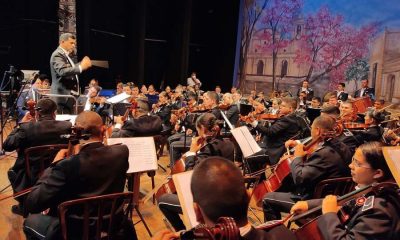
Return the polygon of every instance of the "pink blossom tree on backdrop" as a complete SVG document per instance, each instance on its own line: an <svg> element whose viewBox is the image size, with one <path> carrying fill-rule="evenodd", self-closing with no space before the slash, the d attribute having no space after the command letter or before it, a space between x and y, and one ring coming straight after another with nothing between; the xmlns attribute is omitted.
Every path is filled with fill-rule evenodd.
<svg viewBox="0 0 400 240"><path fill-rule="evenodd" d="M300 11L302 6L303 2L302 0L272 0L268 6L264 11L263 16L260 22L266 27L267 31L262 34L263 43L259 48L266 53L272 55L272 88L275 89L276 87L276 72L278 52L282 49L288 46L291 40L290 34L293 29L293 16Z"/></svg>
<svg viewBox="0 0 400 240"><path fill-rule="evenodd" d="M373 37L377 32L377 24L375 23L363 26L359 28L345 24L344 20L342 16L332 14L327 7L323 7L313 15L308 16L306 20L306 31L300 40L300 47L296 54L295 62L309 66L306 79L313 82L327 75L330 77L330 85L331 87L344 80L344 73L349 66L358 59L365 57L368 53L369 44Z"/></svg>

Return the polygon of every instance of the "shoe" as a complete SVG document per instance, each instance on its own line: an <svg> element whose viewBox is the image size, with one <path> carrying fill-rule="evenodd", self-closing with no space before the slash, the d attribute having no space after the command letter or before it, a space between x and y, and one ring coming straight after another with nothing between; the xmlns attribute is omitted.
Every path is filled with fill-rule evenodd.
<svg viewBox="0 0 400 240"><path fill-rule="evenodd" d="M23 216L23 212L21 207L19 206L21 205L13 205L11 208L11 212L18 215Z"/></svg>

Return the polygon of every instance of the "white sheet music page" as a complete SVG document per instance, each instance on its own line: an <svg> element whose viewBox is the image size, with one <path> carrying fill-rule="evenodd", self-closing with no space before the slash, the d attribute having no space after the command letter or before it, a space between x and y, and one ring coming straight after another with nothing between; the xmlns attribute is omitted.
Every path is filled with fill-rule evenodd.
<svg viewBox="0 0 400 240"><path fill-rule="evenodd" d="M158 166L157 161L157 157L155 145L153 137L133 137L131 138L112 138L106 139L109 145L121 143L127 145L129 152L129 167L127 173L145 172L146 171L157 170Z"/></svg>
<svg viewBox="0 0 400 240"><path fill-rule="evenodd" d="M191 184L191 179L193 172L194 171L187 171L185 172L172 175L173 180L177 191L178 196L182 209L184 219L184 223L186 227L187 230L191 229L199 224L199 222L197 222L196 217L193 206L193 195L192 195L190 186Z"/></svg>
<svg viewBox="0 0 400 240"><path fill-rule="evenodd" d="M261 151L261 149L251 134L246 126L242 126L231 130L231 132L239 145L240 149L241 149L244 156L246 158L260 151Z"/></svg>
<svg viewBox="0 0 400 240"><path fill-rule="evenodd" d="M400 186L400 146L396 146L392 147L383 147L382 149L385 159L394 178L397 184Z"/></svg>
<svg viewBox="0 0 400 240"><path fill-rule="evenodd" d="M124 101L126 99L130 98L131 96L124 92L122 93L117 95L113 97L109 98L106 100L108 104L109 103L113 104L118 103Z"/></svg>

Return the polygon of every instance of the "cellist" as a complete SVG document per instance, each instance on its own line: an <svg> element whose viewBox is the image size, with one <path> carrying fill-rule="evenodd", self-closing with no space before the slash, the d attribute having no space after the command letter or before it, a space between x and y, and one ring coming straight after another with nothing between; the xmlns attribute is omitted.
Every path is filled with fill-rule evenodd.
<svg viewBox="0 0 400 240"><path fill-rule="evenodd" d="M217 119L212 113L203 113L196 121L196 128L198 133L198 137L193 137L192 140L189 151L185 153L185 169L187 170L195 168L198 163L210 156L218 156L226 158L233 161L234 153L234 147L232 142L225 141L216 136L219 132ZM177 231L185 229L185 227L179 216L182 212L179 200L176 194L166 194L158 199L158 206L168 220ZM208 140L207 138L212 138Z"/></svg>
<svg viewBox="0 0 400 240"><path fill-rule="evenodd" d="M351 157L350 150L345 145L334 138L325 139L325 136L332 133L336 124L334 119L328 116L320 116L315 119L311 127L311 136L315 145L305 153L304 146L291 139L284 144L289 147L295 147L294 155L290 164L291 177L294 183L293 192L275 192L267 193L263 200L263 208L265 220L273 220L280 219L280 212L288 212L296 201L311 198L316 185L321 181L326 179L349 176L349 172L346 166L350 161Z"/></svg>
<svg viewBox="0 0 400 240"><path fill-rule="evenodd" d="M399 196L392 196L388 194L380 195L371 192L365 195L347 202L342 206L342 210L348 214L348 220L342 224L337 214L338 210L337 197L332 195L327 196L323 199L317 199L306 201L299 201L292 207L291 212L296 213L301 213L322 204L322 211L323 215L317 219L317 225L324 239L400 239L400 200ZM387 165L382 152L382 144L378 142L369 142L360 146L356 151L349 166L353 180L357 185L356 189L376 183L393 181L393 177Z"/></svg>

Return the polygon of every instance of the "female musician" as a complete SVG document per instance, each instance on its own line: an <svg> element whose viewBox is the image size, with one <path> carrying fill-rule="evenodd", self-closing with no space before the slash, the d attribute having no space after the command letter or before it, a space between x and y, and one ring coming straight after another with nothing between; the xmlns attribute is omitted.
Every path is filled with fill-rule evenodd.
<svg viewBox="0 0 400 240"><path fill-rule="evenodd" d="M399 196L392 196L389 194L382 196L372 192L354 200L348 202L341 208L349 215L349 219L345 223L341 223L337 214L338 210L337 197L330 195L323 199L297 202L290 212L297 213L303 212L322 204L322 209L323 215L317 220L318 228L325 239L400 239L400 207ZM349 166L351 171L353 181L357 184L357 188L363 187L375 183L393 181L392 175L387 165L382 152L382 145L378 142L369 142L360 146L356 151Z"/></svg>
<svg viewBox="0 0 400 240"><path fill-rule="evenodd" d="M374 141L379 141L382 139L383 129L380 125L380 124L385 118L385 117L381 112L373 111L366 111L364 119L365 123L363 124L368 128L362 129L364 130L355 131L354 134L356 138L360 143Z"/></svg>
<svg viewBox="0 0 400 240"><path fill-rule="evenodd" d="M190 149L184 156L186 157L185 164L185 169L188 170L193 168L200 162L210 156L220 156L233 161L233 144L230 142L226 142L214 135L218 135L219 130L216 117L210 113L203 113L196 121L196 128L198 133L198 137L193 137ZM177 194L165 194L159 198L158 205L160 209L172 225L177 231L185 229L182 221L179 216L182 212Z"/></svg>

